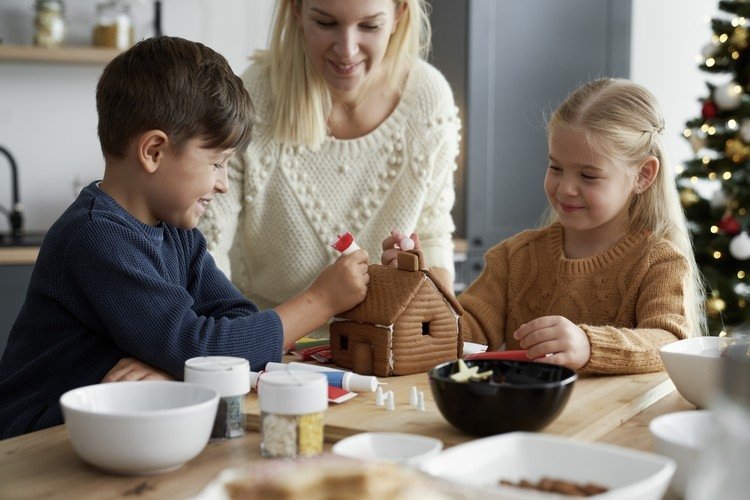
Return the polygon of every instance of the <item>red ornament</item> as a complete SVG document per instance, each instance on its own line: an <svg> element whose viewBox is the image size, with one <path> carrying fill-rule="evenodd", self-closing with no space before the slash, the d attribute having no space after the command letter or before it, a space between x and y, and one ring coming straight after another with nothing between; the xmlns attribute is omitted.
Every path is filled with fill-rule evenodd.
<svg viewBox="0 0 750 500"><path fill-rule="evenodd" d="M725 215L721 220L717 226L725 233L729 235L735 235L739 234L742 228L740 223L737 219L730 215Z"/></svg>
<svg viewBox="0 0 750 500"><path fill-rule="evenodd" d="M717 114L718 109L716 105L711 101L704 101L702 108L702 117L707 120L714 118Z"/></svg>

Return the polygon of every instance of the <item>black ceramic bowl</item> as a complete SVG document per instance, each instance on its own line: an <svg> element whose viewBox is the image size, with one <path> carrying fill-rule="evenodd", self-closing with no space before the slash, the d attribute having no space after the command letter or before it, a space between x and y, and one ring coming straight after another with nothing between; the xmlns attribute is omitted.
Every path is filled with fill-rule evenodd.
<svg viewBox="0 0 750 500"><path fill-rule="evenodd" d="M479 372L493 370L491 381L454 382L449 376L458 371L458 361L439 364L428 372L433 397L444 418L461 431L472 435L483 436L513 431L535 431L544 427L557 417L567 402L577 376L573 370L564 367L528 361L490 360L465 361L468 367L479 366Z"/></svg>

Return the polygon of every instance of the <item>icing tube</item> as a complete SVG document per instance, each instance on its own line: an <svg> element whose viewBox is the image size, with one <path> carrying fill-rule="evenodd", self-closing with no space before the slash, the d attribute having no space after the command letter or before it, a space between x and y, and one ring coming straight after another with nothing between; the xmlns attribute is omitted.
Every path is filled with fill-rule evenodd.
<svg viewBox="0 0 750 500"><path fill-rule="evenodd" d="M339 234L335 240L331 243L331 247L338 251L343 255L347 255L354 252L360 248L354 241L353 235L349 231L343 234Z"/></svg>
<svg viewBox="0 0 750 500"><path fill-rule="evenodd" d="M323 373L328 379L328 384L336 387L340 387L349 391L360 392L375 392L378 386L378 381L376 377L361 375L347 371L322 366L296 362L284 363L269 362L265 367L266 371L285 370L292 370L315 371Z"/></svg>

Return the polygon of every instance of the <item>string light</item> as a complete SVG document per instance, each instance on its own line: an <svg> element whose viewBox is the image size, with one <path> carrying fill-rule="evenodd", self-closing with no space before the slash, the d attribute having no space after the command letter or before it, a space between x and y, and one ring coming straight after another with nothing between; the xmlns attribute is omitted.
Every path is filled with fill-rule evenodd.
<svg viewBox="0 0 750 500"><path fill-rule="evenodd" d="M733 27L737 27L739 24L739 18L734 18L731 22L731 23Z"/></svg>
<svg viewBox="0 0 750 500"><path fill-rule="evenodd" d="M720 259L722 255L720 251L714 251L713 253L713 257L718 260L719 259Z"/></svg>
<svg viewBox="0 0 750 500"><path fill-rule="evenodd" d="M727 332L723 330L719 333L719 335L717 336L721 337L725 337L727 334Z"/></svg>
<svg viewBox="0 0 750 500"><path fill-rule="evenodd" d="M704 156L702 159L702 163L705 165L708 165L710 162L710 158L708 156Z"/></svg>
<svg viewBox="0 0 750 500"><path fill-rule="evenodd" d="M728 180L731 179L732 175L732 173L728 171L727 171L723 173L722 177L724 180Z"/></svg>
<svg viewBox="0 0 750 500"><path fill-rule="evenodd" d="M746 273L744 271L740 270L739 272L738 270L737 277L740 279L744 279L746 275Z"/></svg>
<svg viewBox="0 0 750 500"><path fill-rule="evenodd" d="M698 180L698 178L697 176L693 176L690 178L690 182L693 184L697 184Z"/></svg>
<svg viewBox="0 0 750 500"><path fill-rule="evenodd" d="M719 39L720 43L724 43L728 40L728 36L727 34L723 34L719 36Z"/></svg>
<svg viewBox="0 0 750 500"><path fill-rule="evenodd" d="M686 138L688 138L692 136L692 130L688 128L683 131L683 136Z"/></svg>
<svg viewBox="0 0 750 500"><path fill-rule="evenodd" d="M713 58L708 58L707 60L706 58L705 65L708 67L713 67L715 64L715 59Z"/></svg>
<svg viewBox="0 0 750 500"><path fill-rule="evenodd" d="M716 180L717 176L718 175L714 172L710 172L708 175L709 180Z"/></svg>
<svg viewBox="0 0 750 500"><path fill-rule="evenodd" d="M713 224L710 228L710 232L714 234L716 234L720 231L719 230L718 226L714 225Z"/></svg>
<svg viewBox="0 0 750 500"><path fill-rule="evenodd" d="M707 131L708 135L714 135L716 132L716 128L712 126L710 126Z"/></svg>
<svg viewBox="0 0 750 500"><path fill-rule="evenodd" d="M678 164L674 166L674 170L676 174L681 174L683 171L684 173L684 167L682 164Z"/></svg>
<svg viewBox="0 0 750 500"><path fill-rule="evenodd" d="M738 125L737 121L733 119L728 120L726 127L732 130L733 130L737 129Z"/></svg>
<svg viewBox="0 0 750 500"><path fill-rule="evenodd" d="M736 51L733 51L731 55L731 58L735 60L739 59L740 53Z"/></svg>

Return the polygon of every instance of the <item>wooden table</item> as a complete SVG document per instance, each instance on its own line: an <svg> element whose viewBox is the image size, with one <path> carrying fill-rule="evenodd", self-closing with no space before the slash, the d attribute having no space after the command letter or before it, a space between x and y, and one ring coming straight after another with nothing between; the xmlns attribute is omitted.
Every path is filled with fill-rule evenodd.
<svg viewBox="0 0 750 500"><path fill-rule="evenodd" d="M262 460L259 451L259 435L252 430L257 424L257 404L255 394L247 398L248 432L245 437L209 443L202 453L177 471L159 476L125 477L105 474L86 464L74 454L63 425L0 442L0 498L184 498L196 494L222 469L242 465L254 460ZM577 381L569 402L562 414L542 432L648 450L652 447L647 425L657 415L695 408L676 392L666 373L640 375L585 378ZM453 429L441 416L435 406L429 391L426 374L403 377L393 377L386 380L396 396L397 410L391 411L375 405L373 394L361 394L349 401L329 408L326 414L326 436L327 446L343 437L363 431L389 430L432 435L443 440L447 447L473 438ZM419 412L408 405L409 391L413 385L424 391L427 411Z"/></svg>

